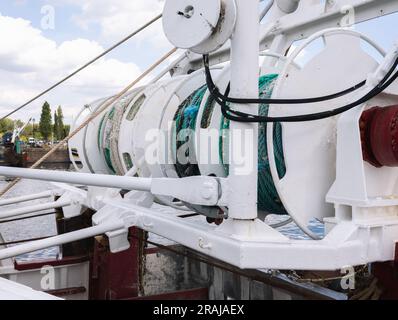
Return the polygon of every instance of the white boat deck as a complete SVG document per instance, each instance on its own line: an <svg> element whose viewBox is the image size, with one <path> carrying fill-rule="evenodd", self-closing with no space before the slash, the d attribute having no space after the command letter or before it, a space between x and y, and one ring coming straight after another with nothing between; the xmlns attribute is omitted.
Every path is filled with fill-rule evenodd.
<svg viewBox="0 0 398 320"><path fill-rule="evenodd" d="M63 300L59 298L42 292L40 292L32 289L26 286L4 279L0 277L0 300Z"/></svg>

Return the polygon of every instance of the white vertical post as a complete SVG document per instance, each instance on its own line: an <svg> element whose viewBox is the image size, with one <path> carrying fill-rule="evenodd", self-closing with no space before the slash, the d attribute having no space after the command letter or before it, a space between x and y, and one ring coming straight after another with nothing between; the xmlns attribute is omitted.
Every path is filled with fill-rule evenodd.
<svg viewBox="0 0 398 320"><path fill-rule="evenodd" d="M233 219L242 220L253 220L257 218L257 209L258 143L258 124L248 124L235 122L231 122L230 131L230 168L229 183L230 189L229 204L229 217ZM257 18L259 9L259 0L236 0L238 11L237 21L235 31L231 40L231 87L230 96L240 98L251 98L259 96L258 80L259 78L259 22ZM258 114L258 105L243 105L239 104L231 107L237 110L253 114ZM242 156L245 160L243 165L239 163ZM247 153L243 150L250 150L250 154ZM250 170L242 170L244 166ZM248 137L252 137L248 142Z"/></svg>

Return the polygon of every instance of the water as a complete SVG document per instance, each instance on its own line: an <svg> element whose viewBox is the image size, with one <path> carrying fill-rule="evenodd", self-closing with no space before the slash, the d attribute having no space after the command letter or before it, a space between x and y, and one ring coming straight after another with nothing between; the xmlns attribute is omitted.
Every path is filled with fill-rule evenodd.
<svg viewBox="0 0 398 320"><path fill-rule="evenodd" d="M55 215L41 217L18 221L0 224L0 232L5 240L7 242L23 240L51 236L56 234L56 230ZM47 182L28 180L22 180L4 197L7 198L40 192L53 189L52 184ZM18 262L58 258L59 253L58 247L56 247L27 254L17 257ZM293 222L278 229L282 233L292 239L301 240L307 240L310 238L302 232ZM310 222L309 227L313 232L320 236L324 236L324 225L315 220ZM267 217L267 223L274 224L287 220L288 216L283 216L271 215ZM3 212L20 207L26 206L26 203L19 204L1 207L0 212ZM154 235L150 235L150 241L159 242L164 245L171 242ZM35 204L47 202L50 198L28 202L30 204ZM206 223L204 217L196 217L197 223ZM0 181L0 190L8 183L5 181ZM47 210L38 213L50 212L53 210Z"/></svg>
<svg viewBox="0 0 398 320"><path fill-rule="evenodd" d="M0 232L6 242L16 241L51 236L56 234L56 230L55 215L47 216L0 224ZM12 189L3 198L10 198L44 191L54 189L50 183L46 182L27 180L23 180ZM21 262L27 261L49 259L56 258L59 253L58 247L55 247L20 256L16 259ZM49 198L45 199L41 199L23 203L1 207L0 208L0 212L7 212L7 210L11 210L31 204L36 204L48 202ZM1 189L7 185L7 181L0 181L0 187ZM38 212L37 214L54 211L52 210Z"/></svg>

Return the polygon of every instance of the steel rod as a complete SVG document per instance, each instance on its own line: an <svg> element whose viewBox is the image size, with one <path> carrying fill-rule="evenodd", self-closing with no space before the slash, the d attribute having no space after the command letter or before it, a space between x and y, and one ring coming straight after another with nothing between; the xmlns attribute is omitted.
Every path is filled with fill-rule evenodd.
<svg viewBox="0 0 398 320"><path fill-rule="evenodd" d="M61 235L56 236L15 246L10 248L0 249L0 260L3 260L11 258L36 251L45 249L51 247L73 242L76 241L89 238L103 234L107 232L118 230L124 228L124 224L120 221L114 223L95 226Z"/></svg>
<svg viewBox="0 0 398 320"><path fill-rule="evenodd" d="M0 219L4 219L23 215L27 214L51 209L60 208L71 205L72 204L72 200L68 199L61 199L54 202L49 202L35 205L27 206L5 212L0 212Z"/></svg>
<svg viewBox="0 0 398 320"><path fill-rule="evenodd" d="M122 189L126 190L149 191L151 190L151 186L152 178L142 178L122 176L115 176L99 174L91 174L81 173L65 172L46 170L30 169L20 168L0 167L0 175L11 177L25 178L29 179L47 181L59 182L71 184L79 184L91 186Z"/></svg>
<svg viewBox="0 0 398 320"><path fill-rule="evenodd" d="M33 200L41 199L56 195L54 194L56 193L52 190L48 190L50 191L46 191L39 193L10 198L2 200L0 200L0 206L4 206L17 203L25 202Z"/></svg>

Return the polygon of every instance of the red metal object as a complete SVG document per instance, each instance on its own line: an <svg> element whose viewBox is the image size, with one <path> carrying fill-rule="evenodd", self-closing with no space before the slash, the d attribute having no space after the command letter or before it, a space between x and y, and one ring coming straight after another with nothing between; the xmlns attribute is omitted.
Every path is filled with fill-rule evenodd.
<svg viewBox="0 0 398 320"><path fill-rule="evenodd" d="M87 291L85 287L72 287L74 288L69 288L54 290L45 291L45 293L58 297L62 297L75 295L77 294L84 293Z"/></svg>
<svg viewBox="0 0 398 320"><path fill-rule="evenodd" d="M142 261L140 246L139 241L135 239L139 236L139 230L135 228L130 228L130 248L120 253L112 254L109 250L108 246L95 241L94 250L90 266L90 289L89 298L92 300L117 300L137 297L139 293L140 267L140 261Z"/></svg>
<svg viewBox="0 0 398 320"><path fill-rule="evenodd" d="M82 263L87 261L89 260L88 256L75 256L73 257L67 257L62 259L46 260L27 262L20 262L14 261L14 268L18 271L22 271L35 270L40 269L45 266L54 266L52 267L60 266L64 266Z"/></svg>
<svg viewBox="0 0 398 320"><path fill-rule="evenodd" d="M360 125L363 156L364 160L376 167L388 166L389 167L398 167L398 105L394 106L382 107L374 107L364 112L361 117L360 121Z"/></svg>
<svg viewBox="0 0 398 320"><path fill-rule="evenodd" d="M382 293L381 299L386 300L398 300L398 242L395 248L395 260L390 262L376 263L372 264L372 271L373 275L377 278L379 283L383 290L383 295Z"/></svg>
<svg viewBox="0 0 398 320"><path fill-rule="evenodd" d="M396 268L398 268L398 243L396 243L395 250L395 258L394 263Z"/></svg>

